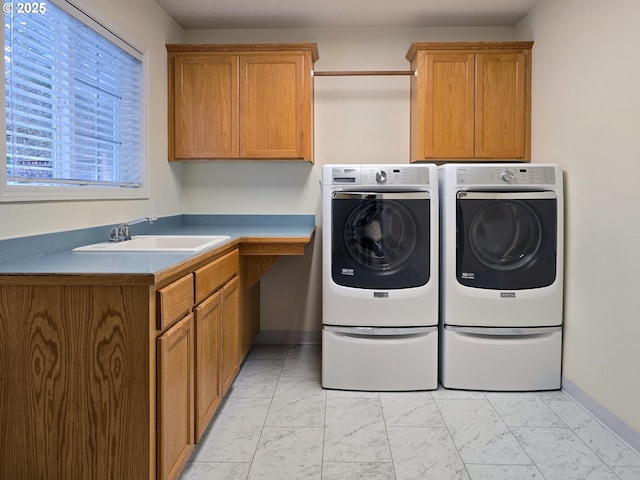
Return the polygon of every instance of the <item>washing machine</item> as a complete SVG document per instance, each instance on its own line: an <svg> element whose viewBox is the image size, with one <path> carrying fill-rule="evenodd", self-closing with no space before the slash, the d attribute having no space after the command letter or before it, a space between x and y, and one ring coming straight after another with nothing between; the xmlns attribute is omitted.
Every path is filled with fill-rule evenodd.
<svg viewBox="0 0 640 480"><path fill-rule="evenodd" d="M441 237L440 380L444 387L458 389L508 391L551 390L560 388L563 310L563 180L561 166L554 164L447 164L439 167L441 203Z"/></svg>
<svg viewBox="0 0 640 480"><path fill-rule="evenodd" d="M353 165L324 165L322 182L323 207L322 240L323 244L322 386L331 389L381 391L427 390L438 388L438 249L439 239L438 204L438 174L436 165L378 164L357 164Z"/></svg>

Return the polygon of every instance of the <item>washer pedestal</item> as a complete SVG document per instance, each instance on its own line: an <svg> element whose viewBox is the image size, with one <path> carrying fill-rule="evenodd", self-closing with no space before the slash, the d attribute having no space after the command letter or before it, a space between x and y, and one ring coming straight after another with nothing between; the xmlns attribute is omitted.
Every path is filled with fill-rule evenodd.
<svg viewBox="0 0 640 480"><path fill-rule="evenodd" d="M535 329L526 329L532 334L518 335L500 335L464 333L445 326L441 327L440 380L444 388L475 390L506 391L555 390L561 388L561 358L562 332L560 328L555 331L535 334Z"/></svg>

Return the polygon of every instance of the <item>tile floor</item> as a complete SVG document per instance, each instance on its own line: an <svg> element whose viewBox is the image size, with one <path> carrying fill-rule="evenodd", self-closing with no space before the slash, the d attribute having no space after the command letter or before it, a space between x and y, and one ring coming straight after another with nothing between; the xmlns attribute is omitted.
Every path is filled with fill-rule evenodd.
<svg viewBox="0 0 640 480"><path fill-rule="evenodd" d="M513 393L468 392L441 389L429 392L378 393L323 390L320 385L321 351L319 345L255 345L243 365L234 384L183 474L181 480L228 480L245 479L294 480L301 479L336 480L450 480L640 480L640 455L628 447L563 392Z"/></svg>

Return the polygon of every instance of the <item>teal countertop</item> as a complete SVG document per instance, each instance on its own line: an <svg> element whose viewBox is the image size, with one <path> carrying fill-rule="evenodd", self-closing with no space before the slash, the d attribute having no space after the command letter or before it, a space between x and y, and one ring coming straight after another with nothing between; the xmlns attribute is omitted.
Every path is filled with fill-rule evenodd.
<svg viewBox="0 0 640 480"><path fill-rule="evenodd" d="M104 226L81 231L67 232L0 241L0 275L152 275L182 263L197 255L202 255L206 250L196 252L73 252L74 247L106 241L112 226ZM132 235L146 234L187 235L228 235L231 239L208 250L224 250L230 244L241 239L262 240L287 238L292 239L311 238L315 229L315 215L182 215L157 221L150 225L131 226Z"/></svg>

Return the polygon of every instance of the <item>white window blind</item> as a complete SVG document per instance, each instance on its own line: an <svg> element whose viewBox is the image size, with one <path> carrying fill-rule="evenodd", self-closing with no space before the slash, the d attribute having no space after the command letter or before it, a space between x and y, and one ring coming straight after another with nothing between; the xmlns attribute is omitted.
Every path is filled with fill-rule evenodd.
<svg viewBox="0 0 640 480"><path fill-rule="evenodd" d="M144 186L144 166L143 70L142 55L126 45L119 39L101 25L69 4L61 4L64 9L46 1L46 13L13 13L5 16L5 90L6 112L6 185L65 186L140 188Z"/></svg>

